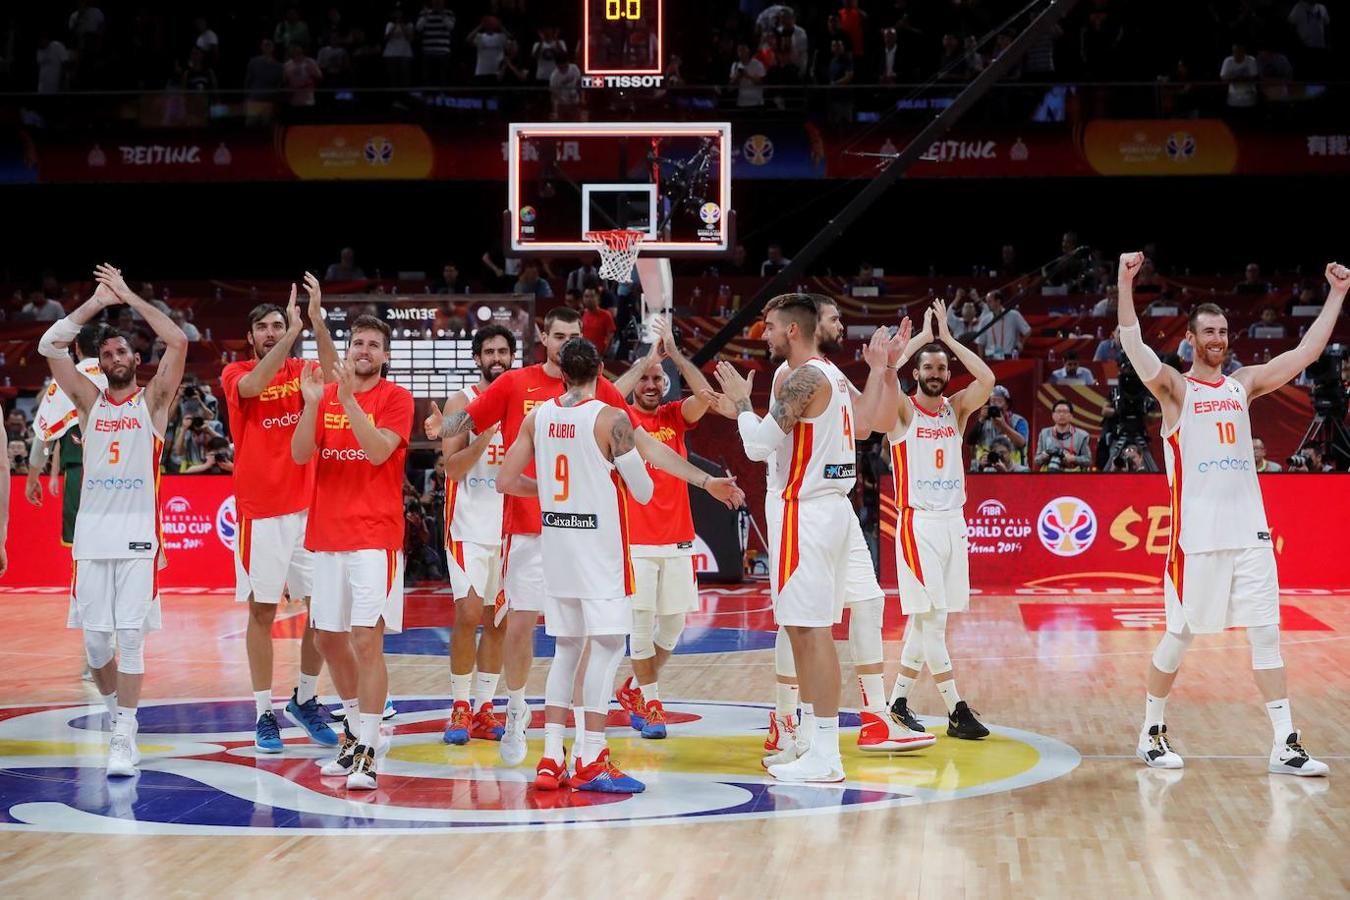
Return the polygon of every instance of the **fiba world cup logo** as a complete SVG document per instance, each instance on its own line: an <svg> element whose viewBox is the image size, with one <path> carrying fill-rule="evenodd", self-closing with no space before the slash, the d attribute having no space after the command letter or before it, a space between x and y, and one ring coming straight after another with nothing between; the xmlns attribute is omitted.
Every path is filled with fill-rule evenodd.
<svg viewBox="0 0 1350 900"><path fill-rule="evenodd" d="M235 548L235 544L238 532L238 522L234 496L232 494L223 501L217 511L215 519L216 534L223 545L233 554Z"/></svg>
<svg viewBox="0 0 1350 900"><path fill-rule="evenodd" d="M1193 158L1197 148L1195 139L1190 133L1179 131L1169 135L1165 145L1165 149L1169 159L1178 162L1186 162Z"/></svg>
<svg viewBox="0 0 1350 900"><path fill-rule="evenodd" d="M762 134L756 134L749 137L743 144L743 153L746 161L755 166L762 166L767 164L772 158L774 154L774 145L771 139Z"/></svg>
<svg viewBox="0 0 1350 900"><path fill-rule="evenodd" d="M1037 519L1037 533L1043 546L1053 554L1063 557L1071 557L1083 553L1092 545L1098 530L1097 520L1094 512L1088 504L1079 498L1065 495L1050 501L1042 509Z"/></svg>
<svg viewBox="0 0 1350 900"><path fill-rule="evenodd" d="M390 164L394 151L393 143L382 136L375 136L368 139L364 148L364 159L370 166L386 166Z"/></svg>

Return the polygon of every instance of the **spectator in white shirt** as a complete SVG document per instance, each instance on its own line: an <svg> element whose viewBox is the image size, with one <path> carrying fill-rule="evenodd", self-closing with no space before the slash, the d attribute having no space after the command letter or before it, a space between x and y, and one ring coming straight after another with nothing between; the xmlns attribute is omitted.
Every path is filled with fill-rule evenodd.
<svg viewBox="0 0 1350 900"><path fill-rule="evenodd" d="M219 37L209 25L207 19L199 16L194 21L194 27L197 33L194 46L205 54L209 63L215 65L219 58Z"/></svg>
<svg viewBox="0 0 1350 900"><path fill-rule="evenodd" d="M775 275L790 264L791 260L783 255L781 246L777 244L770 244L767 250L767 258L762 262L760 270L761 276L770 276Z"/></svg>
<svg viewBox="0 0 1350 900"><path fill-rule="evenodd" d="M43 322L55 322L64 317L65 312L61 303L56 299L45 297L38 291L34 291L29 296L29 301L24 305L19 315L21 319Z"/></svg>
<svg viewBox="0 0 1350 900"><path fill-rule="evenodd" d="M899 49L896 29L887 27L882 30L882 44L879 63L877 67L878 82L882 84L893 84L898 81Z"/></svg>
<svg viewBox="0 0 1350 900"><path fill-rule="evenodd" d="M764 93L761 85L766 75L766 71L762 62L752 56L748 45L742 43L737 46L737 60L732 64L730 72L730 84L737 88L737 106L743 108L762 107L764 103Z"/></svg>
<svg viewBox="0 0 1350 900"><path fill-rule="evenodd" d="M1065 363L1064 367L1054 371L1051 377L1051 383L1056 385L1067 384L1078 384L1088 386L1096 385L1095 377L1091 371L1079 365L1078 358L1076 351L1067 351L1064 357Z"/></svg>
<svg viewBox="0 0 1350 900"><path fill-rule="evenodd" d="M1232 47L1232 55L1224 59L1220 72L1220 79L1228 84L1227 95L1227 104L1230 108L1241 109L1254 107L1258 101L1257 84L1259 70L1256 60L1247 54L1245 46L1236 42Z"/></svg>
<svg viewBox="0 0 1350 900"><path fill-rule="evenodd" d="M549 83L552 75L556 69L559 55L567 53L567 46L564 40L559 37L559 29L555 26L545 26L538 31L539 40L535 42L531 50L531 56L535 64L535 79L540 82Z"/></svg>
<svg viewBox="0 0 1350 900"><path fill-rule="evenodd" d="M42 94L59 92L64 89L66 67L71 57L66 48L61 42L53 40L44 33L39 39L36 53L37 75L37 92Z"/></svg>
<svg viewBox="0 0 1350 900"><path fill-rule="evenodd" d="M1004 310L1002 294L997 289L987 293L985 300L990 323L976 341L987 359L1000 360L1020 357L1026 339L1030 332L1030 326L1018 309Z"/></svg>
<svg viewBox="0 0 1350 900"><path fill-rule="evenodd" d="M1116 316L1118 303L1118 293L1117 288L1113 285L1106 287L1105 296L1098 303L1094 305L1092 312L1093 317L1101 318L1106 317L1114 318Z"/></svg>
<svg viewBox="0 0 1350 900"><path fill-rule="evenodd" d="M406 86L411 83L413 62L413 42L415 35L415 28L413 24L406 21L401 10L395 7L385 28L385 40L382 55L388 81L391 86Z"/></svg>
<svg viewBox="0 0 1350 900"><path fill-rule="evenodd" d="M504 32L500 21L496 16L485 15L479 25L468 35L467 42L476 48L475 81L485 84L497 84L499 73L508 35Z"/></svg>
<svg viewBox="0 0 1350 900"><path fill-rule="evenodd" d="M180 328L189 342L196 342L201 340L201 335L199 331L193 323L187 321L184 310L180 308L174 308L170 313L170 317Z"/></svg>
<svg viewBox="0 0 1350 900"><path fill-rule="evenodd" d="M553 119L574 118L581 101L580 95L581 73L579 68L573 63L565 52L558 52L556 60L556 66L549 80L549 85L553 109Z"/></svg>
<svg viewBox="0 0 1350 900"><path fill-rule="evenodd" d="M805 75L809 62L809 39L806 31L801 26L796 24L795 13L792 9L784 7L779 13L777 30L779 34L791 34L792 60L802 74Z"/></svg>
<svg viewBox="0 0 1350 900"><path fill-rule="evenodd" d="M290 91L289 104L293 107L313 107L316 102L315 88L322 81L323 73L314 59L307 57L303 46L294 43L290 48L290 57L283 67L283 78L286 88Z"/></svg>

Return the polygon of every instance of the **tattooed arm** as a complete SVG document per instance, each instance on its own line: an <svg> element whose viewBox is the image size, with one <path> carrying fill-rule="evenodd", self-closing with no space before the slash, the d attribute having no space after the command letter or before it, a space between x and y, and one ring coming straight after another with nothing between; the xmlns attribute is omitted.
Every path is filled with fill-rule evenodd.
<svg viewBox="0 0 1350 900"><path fill-rule="evenodd" d="M765 461L781 444L820 392L827 392L830 388L825 376L818 367L802 364L778 384L767 418L759 420L748 407L748 390L743 400L738 396L732 399L742 411L738 421L747 457L754 461Z"/></svg>
<svg viewBox="0 0 1350 900"><path fill-rule="evenodd" d="M643 459L636 449L636 439L633 427L626 413L613 407L604 410L597 418L595 425L596 438L602 449L613 462L633 498L641 504L649 503L654 491L654 483Z"/></svg>

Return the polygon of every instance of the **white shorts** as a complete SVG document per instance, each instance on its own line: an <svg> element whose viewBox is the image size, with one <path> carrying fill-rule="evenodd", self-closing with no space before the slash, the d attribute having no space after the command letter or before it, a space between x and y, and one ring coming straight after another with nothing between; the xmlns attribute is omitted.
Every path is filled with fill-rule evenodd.
<svg viewBox="0 0 1350 900"><path fill-rule="evenodd" d="M236 602L244 602L251 596L256 603L278 604L286 587L294 600L309 597L312 591L313 557L303 546L309 512L305 511L259 519L241 517L235 554Z"/></svg>
<svg viewBox="0 0 1350 900"><path fill-rule="evenodd" d="M383 617L386 633L402 632L404 563L402 550L365 549L345 552L314 552L314 587L309 614L316 629L335 632L348 632L354 626L374 627Z"/></svg>
<svg viewBox="0 0 1350 900"><path fill-rule="evenodd" d="M501 579L502 588L506 595L508 609L541 612L545 609L545 592L542 556L542 540L540 535L512 534L506 536L504 552L505 556Z"/></svg>
<svg viewBox="0 0 1350 900"><path fill-rule="evenodd" d="M871 554L856 514L848 524L848 568L842 605L849 607L861 602L884 598L885 594L879 583ZM766 518L771 534L777 534L781 524L782 501L770 495L766 499Z"/></svg>
<svg viewBox="0 0 1350 900"><path fill-rule="evenodd" d="M162 626L157 561L154 557L130 559L101 559L76 561L72 584L67 627L107 632L123 629L159 630Z"/></svg>
<svg viewBox="0 0 1350 900"><path fill-rule="evenodd" d="M828 627L841 621L849 584L852 532L855 528L862 538L856 514L848 498L841 494L766 505L771 551L770 581L776 622L780 625L808 627Z"/></svg>
<svg viewBox="0 0 1350 900"><path fill-rule="evenodd" d="M631 561L635 579L635 590L632 609L652 611L659 616L681 614L699 610L699 597L693 557L688 555L666 556L633 557Z"/></svg>
<svg viewBox="0 0 1350 900"><path fill-rule="evenodd" d="M935 610L954 612L968 610L970 592L968 542L965 519L962 510L941 512L901 509L896 532L896 556L899 596L903 613L907 615L924 613Z"/></svg>
<svg viewBox="0 0 1350 900"><path fill-rule="evenodd" d="M457 600L467 598L471 589L479 596L485 606L493 606L500 589L501 579L501 543L489 545L466 541L450 541L447 547L448 574L453 596Z"/></svg>
<svg viewBox="0 0 1350 900"><path fill-rule="evenodd" d="M545 633L555 637L581 637L607 635L628 635L631 631L632 605L630 596L613 599L572 598L557 598L549 596L545 600Z"/></svg>
<svg viewBox="0 0 1350 900"><path fill-rule="evenodd" d="M1280 624L1279 591L1274 550L1270 547L1263 547L1188 554L1179 553L1174 565L1170 562L1163 579L1168 631L1180 633L1188 626L1193 633L1217 633L1229 627L1250 627Z"/></svg>

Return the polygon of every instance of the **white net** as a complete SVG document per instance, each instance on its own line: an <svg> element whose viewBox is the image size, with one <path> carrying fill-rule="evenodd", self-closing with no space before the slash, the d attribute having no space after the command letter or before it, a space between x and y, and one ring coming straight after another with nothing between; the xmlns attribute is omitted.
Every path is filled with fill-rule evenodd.
<svg viewBox="0 0 1350 900"><path fill-rule="evenodd" d="M599 273L600 278L623 283L632 283L634 265L639 254L644 236L644 232L629 230L587 232L585 238L597 248L601 258Z"/></svg>

